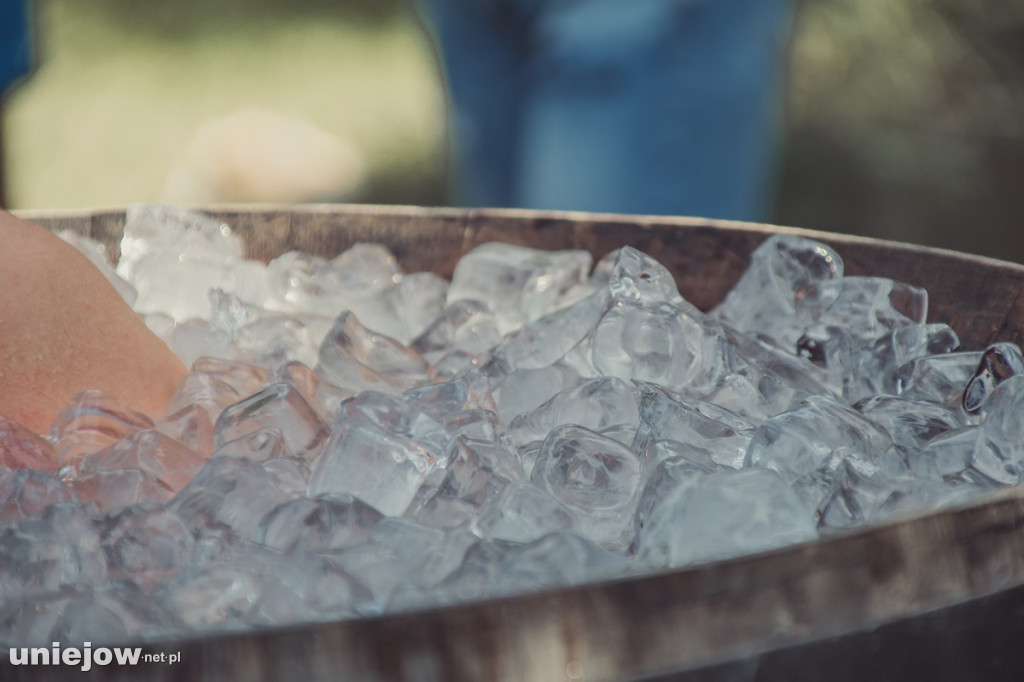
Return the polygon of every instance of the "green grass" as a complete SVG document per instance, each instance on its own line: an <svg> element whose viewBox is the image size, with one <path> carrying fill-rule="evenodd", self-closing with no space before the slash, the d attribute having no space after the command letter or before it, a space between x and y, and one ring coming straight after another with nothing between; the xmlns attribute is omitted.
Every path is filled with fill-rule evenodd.
<svg viewBox="0 0 1024 682"><path fill-rule="evenodd" d="M17 208L72 208L154 201L201 121L253 106L301 115L327 131L347 138L363 151L370 179L353 201L432 204L444 202L443 98L433 55L405 0L181 0L173 4L132 0L38 0L41 61L37 73L11 98L3 122L7 147L10 203ZM787 98L789 118L775 222L926 243L1024 261L1024 67L1024 0L982 3L965 0L802 0L795 28Z"/></svg>
<svg viewBox="0 0 1024 682"><path fill-rule="evenodd" d="M109 12L122 3L110 0L94 5L63 0L39 2L40 63L32 78L10 98L4 120L10 203L14 208L62 208L99 206L156 200L170 171L201 121L249 106L301 115L326 131L350 139L365 156L370 180L360 200L428 203L441 199L443 99L432 53L418 27L407 14L372 15L296 11L256 19L231 2L210 12L209 21L203 22L203 7L193 2L170 28L160 13L112 20Z"/></svg>

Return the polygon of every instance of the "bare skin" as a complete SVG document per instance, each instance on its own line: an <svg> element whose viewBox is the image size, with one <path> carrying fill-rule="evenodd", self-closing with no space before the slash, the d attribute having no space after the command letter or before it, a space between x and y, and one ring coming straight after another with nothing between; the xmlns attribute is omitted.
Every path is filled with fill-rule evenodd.
<svg viewBox="0 0 1024 682"><path fill-rule="evenodd" d="M54 416L80 392L97 388L113 395L152 417L160 417L186 371L184 365L126 304L98 270L75 249L41 227L0 210L0 414L42 434L48 431Z"/></svg>

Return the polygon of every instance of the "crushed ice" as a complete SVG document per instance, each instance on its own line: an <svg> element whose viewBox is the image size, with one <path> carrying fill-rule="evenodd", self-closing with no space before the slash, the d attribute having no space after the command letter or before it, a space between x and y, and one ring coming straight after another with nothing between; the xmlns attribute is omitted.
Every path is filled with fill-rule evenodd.
<svg viewBox="0 0 1024 682"><path fill-rule="evenodd" d="M361 243L332 259L291 252L265 265L244 258L241 240L217 220L154 205L130 210L116 273L97 244L76 235L64 235L94 260L148 324L192 367L163 417L156 421L94 390L77 396L42 437L0 417L0 646L18 646L88 635L91 641L150 639L204 631L338 619L612 578L768 550L911 512L953 504L998 487L1018 485L1024 475L1024 360L1018 347L1003 342L979 352L956 352L956 334L944 325L926 324L927 293L880 277L844 277L841 257L823 244L792 236L772 236L757 249L746 274L718 307L704 314L682 298L669 271L647 255L627 246L596 263L583 251L545 252L492 242L463 256L450 283L431 273L404 273L386 248Z"/></svg>

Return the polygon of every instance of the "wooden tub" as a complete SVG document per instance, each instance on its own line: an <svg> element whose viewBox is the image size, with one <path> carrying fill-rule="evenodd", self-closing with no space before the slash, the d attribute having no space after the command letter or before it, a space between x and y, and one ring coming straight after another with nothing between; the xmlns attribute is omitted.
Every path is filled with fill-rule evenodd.
<svg viewBox="0 0 1024 682"><path fill-rule="evenodd" d="M144 644L143 653L180 653L180 662L107 667L83 674L74 666L23 667L0 661L0 679L277 680L436 680L440 681L651 680L1022 680L1024 661L1024 493L1019 488L994 494L972 504L763 554L649 576L397 615ZM245 207L200 208L230 224L246 241L250 257L267 259L294 248L330 257L363 240L388 245L407 271L430 270L449 278L458 258L480 242L501 241L543 248L585 248L598 257L626 243L653 255L673 271L683 295L703 310L717 303L743 272L750 252L768 236L781 232L808 236L833 246L843 256L847 273L892 277L928 289L931 321L947 322L959 333L965 349L980 349L995 341L1021 342L1024 335L1024 267L979 257L863 238L760 225L689 219L514 211L345 206ZM22 212L53 230L74 229L116 248L124 220L124 210L87 212Z"/></svg>

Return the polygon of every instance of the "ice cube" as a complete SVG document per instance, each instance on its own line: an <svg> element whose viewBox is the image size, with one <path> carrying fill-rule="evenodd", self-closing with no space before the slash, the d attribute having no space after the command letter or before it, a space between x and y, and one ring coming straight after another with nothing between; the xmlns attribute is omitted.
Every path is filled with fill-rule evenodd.
<svg viewBox="0 0 1024 682"><path fill-rule="evenodd" d="M319 455L328 437L330 430L298 390L286 383L275 383L255 394L223 410L214 428L216 445L220 447L231 441L267 428L274 428L280 432L284 456L300 456L311 461Z"/></svg>
<svg viewBox="0 0 1024 682"><path fill-rule="evenodd" d="M338 426L321 457L312 473L307 494L312 496L327 493L347 493L357 496L390 515L401 515L409 505L418 489L435 465L440 454L414 440L387 435L361 424Z"/></svg>
<svg viewBox="0 0 1024 682"><path fill-rule="evenodd" d="M589 358L583 353L599 376L609 376L629 380L655 381L669 387L680 387L706 381L709 365L714 362L715 341L706 332L699 320L674 307L655 311L633 306L617 306L610 309L601 319L589 337Z"/></svg>
<svg viewBox="0 0 1024 682"><path fill-rule="evenodd" d="M19 424L0 415L0 467L5 467L13 469L31 469L53 473L60 467L54 447L51 443Z"/></svg>
<svg viewBox="0 0 1024 682"><path fill-rule="evenodd" d="M497 392L497 402L502 420L507 424L512 422L518 416L531 412L558 393L580 383L581 379L575 371L559 362L547 367L532 369L521 369L511 372L503 379Z"/></svg>
<svg viewBox="0 0 1024 682"><path fill-rule="evenodd" d="M437 275L427 272L406 274L391 293L392 305L403 326L403 333L394 338L407 345L426 331L442 313L446 306L448 282Z"/></svg>
<svg viewBox="0 0 1024 682"><path fill-rule="evenodd" d="M481 400L485 403L489 400L486 387L483 392L478 391L479 386L474 386L472 381L467 381L467 375L445 382L431 384L404 392L401 397L431 419L439 423L444 421L449 414L458 413L463 410L481 407Z"/></svg>
<svg viewBox="0 0 1024 682"><path fill-rule="evenodd" d="M938 355L930 355L913 359L901 367L897 373L897 394L906 399L935 402L952 408L961 408L964 390L981 362L982 352L963 352Z"/></svg>
<svg viewBox="0 0 1024 682"><path fill-rule="evenodd" d="M49 505L73 501L77 499L73 490L65 485L58 477L45 472L28 469L15 470L0 466L0 525L20 519L36 517Z"/></svg>
<svg viewBox="0 0 1024 682"><path fill-rule="evenodd" d="M39 517L19 520L0 528L0 555L6 559L0 562L0 595L31 594L56 590L64 586L98 586L107 579L107 565L100 549L100 536L80 505L75 502L50 505Z"/></svg>
<svg viewBox="0 0 1024 682"><path fill-rule="evenodd" d="M627 448L619 443L580 426L566 425L553 430L545 440L531 475L531 481L540 486L577 515L581 534L603 548L615 551L623 551L632 539L633 517L641 490L643 475L643 467L638 457Z"/></svg>
<svg viewBox="0 0 1024 682"><path fill-rule="evenodd" d="M668 564L670 537L655 537L659 533L664 533L668 528L649 529L652 523L664 523L666 510L673 514L672 505L692 486L699 485L711 473L720 468L705 466L680 456L664 458L655 466L651 467L643 487L634 517L634 538L632 551L640 560L653 567L662 567ZM644 539L644 534L649 531L654 534Z"/></svg>
<svg viewBox="0 0 1024 682"><path fill-rule="evenodd" d="M389 517L376 524L371 531L370 541L340 554L336 558L346 571L370 588L381 606L389 604L396 590L402 585L431 590L458 566L475 537L465 532L446 532L420 524L408 519Z"/></svg>
<svg viewBox="0 0 1024 682"><path fill-rule="evenodd" d="M246 303L234 295L215 289L209 294L211 309L210 328L213 332L226 334L231 339L232 347L237 350L238 356L246 361L269 366L277 366L288 361L297 361L312 364L316 361L319 338L314 342L300 318L279 314L269 313L258 307Z"/></svg>
<svg viewBox="0 0 1024 682"><path fill-rule="evenodd" d="M471 526L475 534L484 539L523 543L531 542L551 533L576 531L576 518L571 511L552 496L540 488L526 481L514 481L506 485L499 496L486 504L472 522Z"/></svg>
<svg viewBox="0 0 1024 682"><path fill-rule="evenodd" d="M169 635L182 628L182 623L176 616L155 601L135 584L125 581L111 583L75 598L65 605L48 641L71 642L91 642L95 647L101 644L111 644Z"/></svg>
<svg viewBox="0 0 1024 682"><path fill-rule="evenodd" d="M55 641L51 635L66 606L74 600L89 592L87 588L66 586L56 590L26 595L14 595L0 602L0 646L10 648L23 646L30 647L46 646Z"/></svg>
<svg viewBox="0 0 1024 682"><path fill-rule="evenodd" d="M281 431L274 427L266 427L243 435L222 445L215 451L214 456L224 456L248 459L261 463L266 463L275 459L288 456Z"/></svg>
<svg viewBox="0 0 1024 682"><path fill-rule="evenodd" d="M459 300L447 306L438 318L410 344L410 348L433 364L444 363L449 370L446 374L451 377L460 370L480 364L490 350L499 344L502 337L498 330L495 317L486 305L476 300Z"/></svg>
<svg viewBox="0 0 1024 682"><path fill-rule="evenodd" d="M206 357L199 357L191 366L191 372L199 374L204 374L218 381L216 390L219 395L221 382L229 386L239 398L254 394L263 388L270 382L272 373L266 368L247 363L218 358ZM218 394L217 403L222 399Z"/></svg>
<svg viewBox="0 0 1024 682"><path fill-rule="evenodd" d="M876 522L898 513L904 513L915 506L924 507L941 504L945 498L962 497L964 491L906 475L878 476L875 471L854 460L843 460L834 475L839 483L821 508L819 526L824 528L845 529Z"/></svg>
<svg viewBox="0 0 1024 682"><path fill-rule="evenodd" d="M707 450L717 464L738 469L742 467L748 446L755 429L754 425L729 411L701 401L692 401L688 404L676 399L656 384L646 384L641 388L639 406L640 421L631 449L638 454L646 454L648 467L658 464L658 459L652 460L648 449L654 441L673 440L690 446Z"/></svg>
<svg viewBox="0 0 1024 682"><path fill-rule="evenodd" d="M252 569L229 564L208 564L189 571L171 582L164 585L157 594L161 602L188 626L195 628L209 628L230 623L237 629L257 611L257 605L265 589L265 583L273 579Z"/></svg>
<svg viewBox="0 0 1024 682"><path fill-rule="evenodd" d="M774 472L758 468L751 468L737 472L724 471L710 474L700 479L699 484L681 484L671 489L646 511L647 516L638 540L637 554L642 559L660 564L664 561L670 566L679 566L763 551L817 538L813 511L804 504L785 480Z"/></svg>
<svg viewBox="0 0 1024 682"><path fill-rule="evenodd" d="M297 457L276 457L263 463L263 467L273 484L290 498L304 498L311 473L309 465L304 459Z"/></svg>
<svg viewBox="0 0 1024 682"><path fill-rule="evenodd" d="M330 261L320 257L296 252L289 252L271 261L267 268L268 286L267 309L291 313L303 313L335 317L347 309L359 316L372 329L383 334L400 334L404 330L401 322L391 308L390 293L401 279L401 271L392 255L381 245L357 244Z"/></svg>
<svg viewBox="0 0 1024 682"><path fill-rule="evenodd" d="M260 522L255 540L287 553L301 548L317 552L340 552L352 546L366 543L373 526L383 518L382 514L372 507L349 495L326 495L318 497L290 500L270 511Z"/></svg>
<svg viewBox="0 0 1024 682"><path fill-rule="evenodd" d="M51 438L56 441L57 456L62 464L77 464L80 460L105 448L135 432L155 427L152 420L144 414L133 409L119 399L97 390L89 390L80 394L56 416L51 428Z"/></svg>
<svg viewBox="0 0 1024 682"><path fill-rule="evenodd" d="M527 544L512 543L499 540L482 540L469 548L461 565L438 586L438 591L449 600L460 601L487 596L511 595L539 589L576 585L623 573L627 561L622 557L603 551L584 538L569 533L553 533Z"/></svg>
<svg viewBox="0 0 1024 682"><path fill-rule="evenodd" d="M750 265L722 302L710 314L741 331L763 334L773 338L783 347L794 348L805 326L797 312L797 303L807 296L816 283L840 280L843 275L843 261L835 251L820 242L790 235L773 235L766 240L751 254Z"/></svg>
<svg viewBox="0 0 1024 682"><path fill-rule="evenodd" d="M1010 343L998 343L990 346L983 353L976 369L964 390L962 404L965 411L972 414L979 413L985 402L999 384L1011 377L1024 373L1024 358L1019 347Z"/></svg>
<svg viewBox="0 0 1024 682"><path fill-rule="evenodd" d="M948 480L966 472L973 464L979 438L979 428L974 425L947 431L937 435L907 461L913 474L920 478L939 482Z"/></svg>
<svg viewBox="0 0 1024 682"><path fill-rule="evenodd" d="M308 495L347 493L357 497L388 515L401 515L407 508L426 477L439 463L447 437L442 427L406 401L379 393L367 392L345 402L322 456L315 465L309 483Z"/></svg>
<svg viewBox="0 0 1024 682"><path fill-rule="evenodd" d="M243 258L242 242L227 225L208 217L161 206L145 207L131 206L127 213L117 273L135 286L138 292L135 308L140 313L162 312L170 314L178 323L189 319L208 319L210 314L208 291L215 287L230 292L235 292L238 278L234 268Z"/></svg>
<svg viewBox="0 0 1024 682"><path fill-rule="evenodd" d="M369 590L344 570L334 558L307 552L295 552L280 560L274 574L278 579L265 585L259 598L256 612L250 615L249 620L254 623L274 625L288 625L312 621L333 620L355 616L372 611L373 596Z"/></svg>
<svg viewBox="0 0 1024 682"><path fill-rule="evenodd" d="M1017 374L1005 379L996 385L982 405L983 421L980 427L980 437L977 444L974 467L988 478L1005 485L1017 485L1024 474L1024 375Z"/></svg>
<svg viewBox="0 0 1024 682"><path fill-rule="evenodd" d="M146 429L134 433L83 460L80 466L81 474L109 472L133 468L141 470L155 479L172 494L186 486L206 462L205 458L155 429Z"/></svg>
<svg viewBox="0 0 1024 682"><path fill-rule="evenodd" d="M476 408L448 413L441 418L441 422L448 434L491 443L500 444L504 447L509 448L513 447L513 442L504 425L496 413L490 410Z"/></svg>
<svg viewBox="0 0 1024 682"><path fill-rule="evenodd" d="M143 503L163 504L172 496L171 491L153 476L140 469L130 468L107 471L97 471L80 475L69 481L68 485L81 503L86 504L92 513L101 513Z"/></svg>
<svg viewBox="0 0 1024 682"><path fill-rule="evenodd" d="M244 459L228 457L214 457L199 472L186 487L177 494L168 504L168 508L176 513L193 529L218 523L228 526L242 538L253 538L260 520L272 509L288 499L287 495L276 487L266 471L257 463Z"/></svg>
<svg viewBox="0 0 1024 682"><path fill-rule="evenodd" d="M543 440L555 427L565 424L576 424L597 431L619 424L637 425L639 421L636 386L620 379L612 377L586 380L559 393L532 412L515 418L510 425L510 431L516 443L523 445L535 440Z"/></svg>
<svg viewBox="0 0 1024 682"><path fill-rule="evenodd" d="M176 514L160 506L131 506L101 517L96 522L101 534L101 546L107 565L109 575L112 580L129 580L145 589L151 589L162 583L175 577L184 569L193 551L194 543L191 532Z"/></svg>
<svg viewBox="0 0 1024 682"><path fill-rule="evenodd" d="M352 396L353 392L340 389L323 380L308 366L299 362L290 362L281 366L275 374L275 381L288 384L297 390L325 424L332 423L338 407L342 401Z"/></svg>
<svg viewBox="0 0 1024 682"><path fill-rule="evenodd" d="M233 385L215 374L201 371L193 371L188 373L178 386L166 410L169 419L176 419L175 415L189 407L198 407L206 411L211 423L216 419L224 408L239 401L243 397ZM251 394L247 391L245 395Z"/></svg>
<svg viewBox="0 0 1024 682"><path fill-rule="evenodd" d="M345 311L336 320L321 345L316 370L318 374L336 386L354 391L373 390L388 392L398 392L430 383L432 374L429 365L419 354L391 338L372 331L363 326L353 313Z"/></svg>
<svg viewBox="0 0 1024 682"><path fill-rule="evenodd" d="M885 431L848 406L827 398L811 397L802 407L765 421L753 436L747 452L746 463L777 472L791 485L808 508L819 510L830 500L835 489L842 485L841 468L847 460L873 470L877 476L904 473L905 466Z"/></svg>
<svg viewBox="0 0 1024 682"><path fill-rule="evenodd" d="M510 371L521 369L537 369L549 366L565 356L586 337L612 304L611 296L606 287L579 302L534 321L507 335L494 353L499 363Z"/></svg>
<svg viewBox="0 0 1024 682"><path fill-rule="evenodd" d="M927 443L943 433L966 425L961 412L935 403L896 398L891 396L876 396L857 403L855 408L873 422L885 429L899 450L908 461L924 448Z"/></svg>
<svg viewBox="0 0 1024 682"><path fill-rule="evenodd" d="M560 300L571 287L584 281L591 267L592 257L586 251L545 251L507 244L487 243L477 247L461 258L455 268L448 292L448 304L465 299L477 300L485 304L496 313L499 332L503 335L520 327L525 323L539 319L558 307Z"/></svg>
<svg viewBox="0 0 1024 682"><path fill-rule="evenodd" d="M214 425L215 413L219 414L219 409L209 409L199 404L193 404L182 408L169 416L157 422L156 427L160 432L180 443L187 448L195 452L204 460L209 458L215 449L214 434Z"/></svg>
<svg viewBox="0 0 1024 682"><path fill-rule="evenodd" d="M457 527L477 513L480 507L498 496L509 482L522 480L524 476L518 457L505 445L489 440L478 440L458 434L450 441L443 460L447 463L444 476L435 489L425 493L418 509L410 510L412 517L429 525L446 528Z"/></svg>

